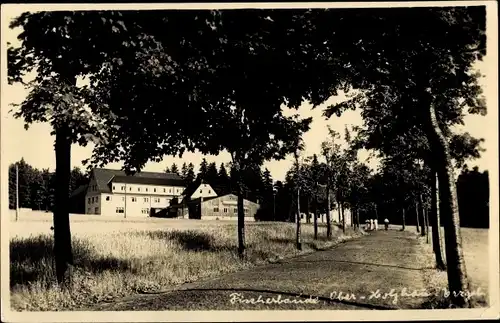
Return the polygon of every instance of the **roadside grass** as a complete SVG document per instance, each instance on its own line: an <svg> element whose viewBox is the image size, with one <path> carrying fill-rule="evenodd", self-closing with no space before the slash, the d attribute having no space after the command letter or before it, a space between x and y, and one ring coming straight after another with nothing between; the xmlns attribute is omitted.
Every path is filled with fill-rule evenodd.
<svg viewBox="0 0 500 323"><path fill-rule="evenodd" d="M488 229L461 228L462 240L467 273L469 280L470 288L469 292L473 293L478 291L478 295L473 295L469 300L472 308L488 307L489 278L488 273L489 266L488 247ZM421 246L422 250L419 261L425 265L423 275L428 290L432 295L428 301L424 303L424 308L433 309L452 308L449 297L445 297L444 292L448 288L447 275L446 271L442 271L435 269L435 260L432 245L432 233L430 233L429 238L430 243L426 243L426 237L419 237L419 242ZM443 245L443 257L445 255ZM443 227L441 233L444 234ZM416 230L414 226L412 230Z"/></svg>
<svg viewBox="0 0 500 323"><path fill-rule="evenodd" d="M247 259L240 260L237 253L236 223L199 226L192 229L173 229L164 227L159 229L154 226L140 230L119 230L119 224L114 223L115 231L92 233L88 230L78 231L78 225L72 225L73 237L74 266L72 266L72 280L70 289L60 289L55 282L54 274L53 236L49 233L36 233L32 235L10 235L10 272L11 306L14 311L48 311L73 310L131 295L144 292L172 289L177 285L244 269L249 267L328 248L346 240L359 236L364 233L353 232L350 227L344 236L338 227L333 226L332 239L326 240L326 227L320 224L318 241L313 241L313 226L309 224L302 224L303 250L298 252L295 247L295 225L291 223L247 223L246 228ZM94 225L106 225L106 222Z"/></svg>

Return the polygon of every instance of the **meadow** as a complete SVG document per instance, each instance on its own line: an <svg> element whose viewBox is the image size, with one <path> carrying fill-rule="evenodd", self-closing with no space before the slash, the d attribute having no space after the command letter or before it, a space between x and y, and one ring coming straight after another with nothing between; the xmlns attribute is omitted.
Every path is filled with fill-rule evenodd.
<svg viewBox="0 0 500 323"><path fill-rule="evenodd" d="M74 256L72 288L64 291L55 284L53 272L53 241L51 227L51 215L35 216L21 216L18 221L9 223L10 241L10 268L11 308L17 311L41 311L74 310L138 293L172 289L177 285L223 274L326 248L359 235L350 229L345 236L335 225L331 241L326 240L326 227L320 225L319 232L320 240L313 241L313 226L307 223L302 226L303 250L299 252L295 247L295 225L291 223L246 223L247 260L240 260L237 254L237 234L235 222L174 219L137 218L123 219L101 217L71 216L72 241Z"/></svg>
<svg viewBox="0 0 500 323"><path fill-rule="evenodd" d="M477 291L479 289L486 296L475 297L471 298L473 306L486 306L488 302L489 284L489 229L467 228L462 227L461 230L463 249L467 273L470 284L470 291ZM433 269L428 271L424 276L428 285L430 290L441 290L447 287L447 275L445 271L438 271ZM425 259L421 260L432 266L436 265L432 245L432 232L429 235L429 243L427 244L425 236L421 238L421 243L424 250ZM428 306L435 307L445 307L449 306L448 302L444 299L434 299L429 302ZM405 230L416 232L416 226L407 226ZM444 238L444 228L441 228L441 234ZM443 255L445 258L444 247L443 247Z"/></svg>

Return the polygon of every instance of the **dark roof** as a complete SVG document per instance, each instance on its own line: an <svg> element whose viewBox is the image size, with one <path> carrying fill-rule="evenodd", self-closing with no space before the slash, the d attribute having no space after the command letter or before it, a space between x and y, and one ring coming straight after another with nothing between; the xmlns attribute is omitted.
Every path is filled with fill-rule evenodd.
<svg viewBox="0 0 500 323"><path fill-rule="evenodd" d="M107 169L101 169L97 168L93 170L93 174L96 180L98 191L105 193L109 193L111 192L109 184L112 182L157 185L184 186L182 178L178 174L172 173L144 172L140 172L127 176L125 172L121 170Z"/></svg>
<svg viewBox="0 0 500 323"><path fill-rule="evenodd" d="M88 184L83 184L85 185L81 185L77 188L71 193L70 197L75 197L83 193L85 193L88 187Z"/></svg>

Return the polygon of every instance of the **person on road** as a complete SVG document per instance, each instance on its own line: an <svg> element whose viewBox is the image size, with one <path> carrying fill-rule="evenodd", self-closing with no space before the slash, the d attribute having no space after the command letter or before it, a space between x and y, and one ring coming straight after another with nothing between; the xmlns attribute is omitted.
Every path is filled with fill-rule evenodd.
<svg viewBox="0 0 500 323"><path fill-rule="evenodd" d="M384 224L385 226L385 230L388 230L389 224L389 220L386 218L385 217Z"/></svg>

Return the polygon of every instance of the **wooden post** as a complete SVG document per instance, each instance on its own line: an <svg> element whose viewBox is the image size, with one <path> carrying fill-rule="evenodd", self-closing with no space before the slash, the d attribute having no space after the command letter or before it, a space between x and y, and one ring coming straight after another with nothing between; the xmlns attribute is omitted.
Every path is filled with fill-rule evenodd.
<svg viewBox="0 0 500 323"><path fill-rule="evenodd" d="M127 210L127 186L125 182L125 197L124 212L124 218L128 217L126 216Z"/></svg>

